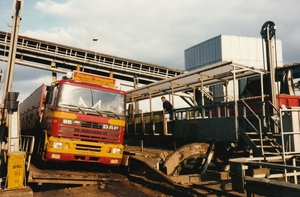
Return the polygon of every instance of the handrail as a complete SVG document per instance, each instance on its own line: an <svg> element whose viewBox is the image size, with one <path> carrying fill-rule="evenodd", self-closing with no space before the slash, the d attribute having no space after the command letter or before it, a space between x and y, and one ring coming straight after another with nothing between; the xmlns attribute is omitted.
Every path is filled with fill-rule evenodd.
<svg viewBox="0 0 300 197"><path fill-rule="evenodd" d="M20 149L25 152L26 152L27 156L26 158L27 160L27 170L28 172L30 167L31 157L33 152L35 140L35 137L34 136L26 135L21 135L20 138Z"/></svg>
<svg viewBox="0 0 300 197"><path fill-rule="evenodd" d="M279 164L278 162L280 158L277 156L275 156L271 157L262 157L244 158L240 158L230 159L230 161L229 161L233 171L236 170L232 168L235 166L231 164L238 163L239 163L244 166L254 166L251 168L243 168L243 170L253 169L253 167L265 167L269 169L273 169L277 169L272 172L277 174L263 174L261 174L265 177L270 179L273 178L281 178L283 177L283 173L278 173L278 170L282 170L285 171L285 182L288 182L286 177L299 176L300 174L300 167L298 166L291 165L285 164ZM285 159L293 160L297 157L290 155ZM259 177L258 173L256 176ZM296 180L294 183L297 184ZM270 171L270 173L273 171L270 170ZM290 171L289 173L286 171Z"/></svg>
<svg viewBox="0 0 300 197"><path fill-rule="evenodd" d="M300 132L298 131L294 131L294 129L291 130L293 131L284 131L284 123L282 119L282 114L288 112L292 113L293 111L299 113L300 111L300 109L280 109L279 113L280 119L280 121L282 125L280 129L281 134L282 146L282 155L283 161L285 165L287 164L286 160L287 156L292 155L300 155L300 151L298 150L296 150L295 144L300 135ZM285 144L285 139L288 139L288 144L294 144L293 147L290 148L295 150L294 151L290 150L284 150L286 149ZM292 172L294 173L289 173L293 175L291 176L294 176L294 182L298 184L298 180L296 171ZM286 169L284 170L285 178L286 183L287 181L288 173ZM292 162L295 167L295 159L293 159ZM300 147L296 148L299 149L299 148ZM289 137L284 137L287 136ZM292 115L291 113L290 115Z"/></svg>
<svg viewBox="0 0 300 197"><path fill-rule="evenodd" d="M276 112L276 116L279 116L280 118L280 114L279 110L276 109L276 108L270 100L268 100L268 102L272 108L274 112L275 111ZM275 129L275 133L279 133L277 132L276 131L280 131L281 129L280 123L279 125L276 121L275 119L274 121L274 119L270 117L269 120L273 120L272 121L278 129L277 130Z"/></svg>
<svg viewBox="0 0 300 197"><path fill-rule="evenodd" d="M259 134L260 138L261 150L262 155L264 156L263 140L262 139L262 131L261 120L257 115L244 100L241 100L243 103L252 114L257 118L259 125ZM246 116L244 113L243 117L246 118Z"/></svg>
<svg viewBox="0 0 300 197"><path fill-rule="evenodd" d="M274 110L278 113L276 114L279 114L279 112L270 100L268 100L269 104L272 106L273 110Z"/></svg>

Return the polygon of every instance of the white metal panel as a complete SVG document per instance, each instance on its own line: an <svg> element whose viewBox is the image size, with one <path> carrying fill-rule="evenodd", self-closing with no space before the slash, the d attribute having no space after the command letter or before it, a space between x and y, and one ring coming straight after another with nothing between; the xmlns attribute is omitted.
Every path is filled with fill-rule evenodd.
<svg viewBox="0 0 300 197"><path fill-rule="evenodd" d="M248 53L248 57L244 58L249 60L249 62L259 60L261 60L262 59L258 56L261 55L262 57L262 46L261 39L250 37L248 37L247 47Z"/></svg>
<svg viewBox="0 0 300 197"><path fill-rule="evenodd" d="M249 43L249 39L248 37L244 38L243 37L239 37L240 44L239 47L240 57L241 61L245 61L249 59L250 57L251 50L249 50L250 44L249 46L250 41Z"/></svg>
<svg viewBox="0 0 300 197"><path fill-rule="evenodd" d="M245 65L249 66L253 66L256 68L262 69L265 63L266 59L262 54L266 53L265 44L261 38L256 37L252 37L234 36L222 35L222 61L231 61ZM277 59L277 65L282 67L282 48L281 41L277 39L276 44L276 48L277 52L276 56L275 55L275 44L273 44L274 55Z"/></svg>

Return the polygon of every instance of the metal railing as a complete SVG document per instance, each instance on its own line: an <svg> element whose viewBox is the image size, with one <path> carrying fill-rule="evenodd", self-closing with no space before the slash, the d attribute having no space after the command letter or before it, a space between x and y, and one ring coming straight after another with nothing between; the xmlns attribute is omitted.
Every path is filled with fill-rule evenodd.
<svg viewBox="0 0 300 197"><path fill-rule="evenodd" d="M34 148L35 138L34 136L25 135L21 135L20 138L20 150L26 152L26 156L25 160L27 164L27 169L25 170L29 171L31 160L31 159L33 152Z"/></svg>
<svg viewBox="0 0 300 197"><path fill-rule="evenodd" d="M274 156L270 157L264 157L244 158L240 158L230 159L230 167L232 180L232 187L234 191L244 192L245 183L252 180L256 180L256 187L263 187L267 183L271 185L272 183L271 179L275 181L276 185L280 184L280 182L282 186L284 182L288 184L285 185L287 192L289 188L293 189L297 188L300 193L300 188L297 186L295 187L298 183L297 179L300 175L300 167L295 165L281 164L277 163L283 158L280 156ZM298 158L294 156L290 155L285 158L291 161L298 159L299 162L299 156Z"/></svg>
<svg viewBox="0 0 300 197"><path fill-rule="evenodd" d="M247 108L243 110L244 111L243 116L244 118L259 135L260 139L261 150L261 154L264 155L263 138L262 131L262 127L261 120L258 115L254 112L244 100L241 100L244 105ZM258 123L258 131L255 127L247 117L246 113L246 109L250 111L253 116L257 119Z"/></svg>
<svg viewBox="0 0 300 197"><path fill-rule="evenodd" d="M296 108L284 109L280 109L279 111L281 127L280 126L280 131L282 143L282 151L283 149L282 155L284 164L287 164L287 156L296 156L300 157L300 130L299 132L300 126L299 122L300 118L300 108L298 107ZM298 177L300 173L293 170L293 171L289 173L285 169L285 179L287 183L287 181L289 176L293 176L294 177L294 181L297 185L298 181ZM291 160L292 165L295 166L297 165L296 157L293 157ZM285 123L289 123L286 126ZM300 162L298 157L298 163Z"/></svg>
<svg viewBox="0 0 300 197"><path fill-rule="evenodd" d="M234 112L233 108L235 103L220 103L214 104L209 105L192 107L175 109L166 114L163 110L143 113L133 114L126 124L130 126L126 130L127 134L132 135L173 135L168 129L168 122L173 121L187 120L202 119L219 118L230 117L234 117Z"/></svg>

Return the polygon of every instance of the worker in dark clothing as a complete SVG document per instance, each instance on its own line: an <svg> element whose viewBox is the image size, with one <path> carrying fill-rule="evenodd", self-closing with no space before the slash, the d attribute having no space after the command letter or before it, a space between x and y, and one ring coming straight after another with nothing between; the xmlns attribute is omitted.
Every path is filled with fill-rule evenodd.
<svg viewBox="0 0 300 197"><path fill-rule="evenodd" d="M170 114L170 120L173 120L173 111L172 113L173 108L172 104L167 100L166 99L163 95L161 98L161 99L163 103L163 109L165 112L166 114L166 112Z"/></svg>

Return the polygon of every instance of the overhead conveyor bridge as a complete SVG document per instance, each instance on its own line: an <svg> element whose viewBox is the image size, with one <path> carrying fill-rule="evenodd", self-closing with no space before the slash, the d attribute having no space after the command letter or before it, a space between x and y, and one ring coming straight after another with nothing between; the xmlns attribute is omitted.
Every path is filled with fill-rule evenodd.
<svg viewBox="0 0 300 197"><path fill-rule="evenodd" d="M130 82L133 82L133 77L137 77L139 79L139 83L143 84L147 84L164 79L177 76L184 73L183 70L161 66L144 62L119 57L93 51L73 47L60 44L37 39L19 35L17 45L16 59L15 63L21 65L52 71L59 73L65 73L72 70L75 70L77 66L80 66L87 72L104 76L109 76L110 71L114 73L114 78ZM0 31L0 61L7 61L7 58L11 39L10 34L2 31Z"/></svg>

